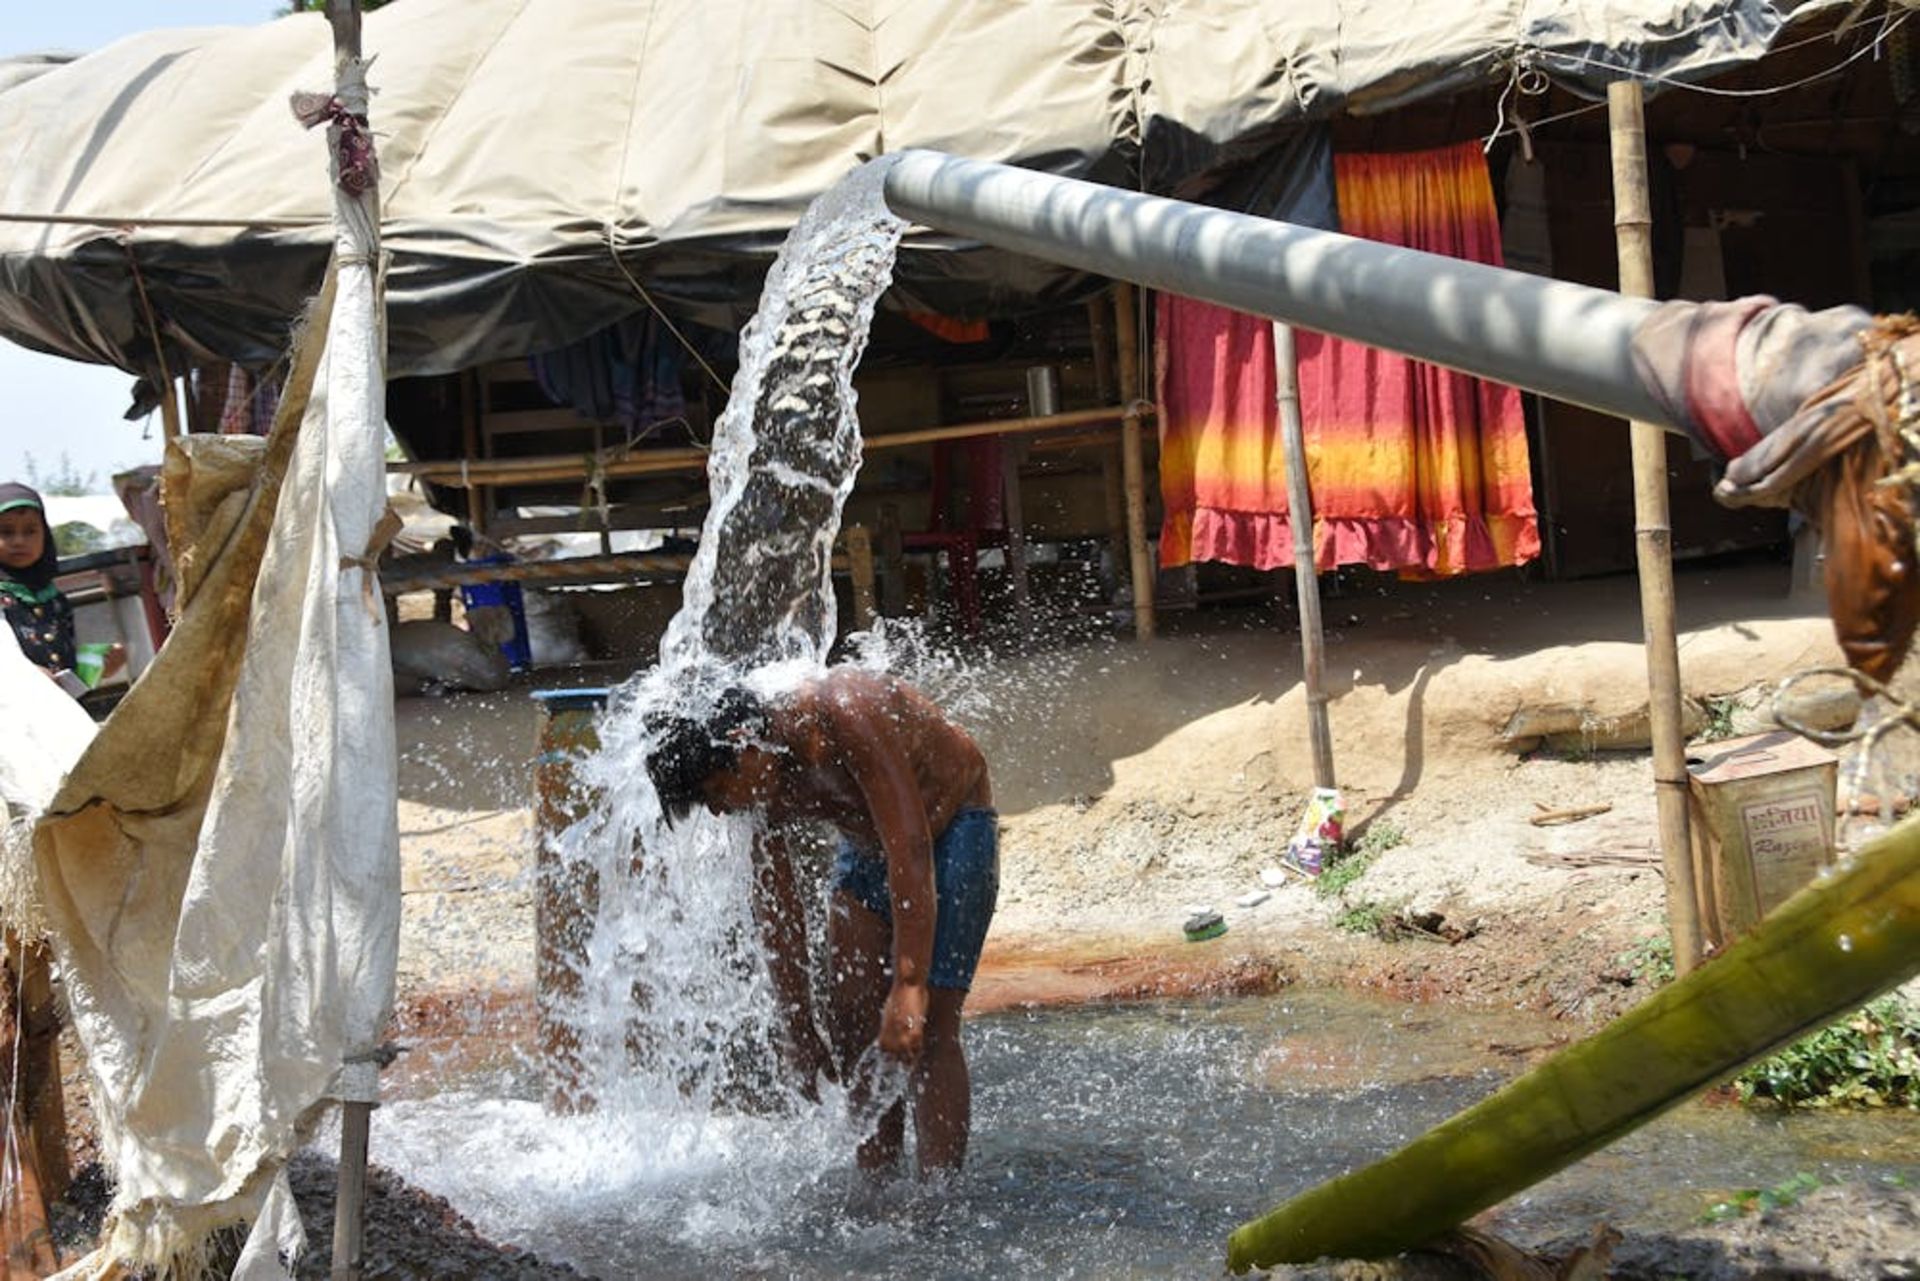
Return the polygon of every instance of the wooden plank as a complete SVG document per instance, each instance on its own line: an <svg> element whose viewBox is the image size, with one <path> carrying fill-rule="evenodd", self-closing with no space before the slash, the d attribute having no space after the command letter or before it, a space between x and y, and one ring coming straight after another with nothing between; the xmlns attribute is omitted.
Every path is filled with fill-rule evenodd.
<svg viewBox="0 0 1920 1281"><path fill-rule="evenodd" d="M561 407L550 409L493 411L486 414L482 421L483 434L489 438L513 435L541 434L563 431L591 432L601 425L594 419L583 417L572 408Z"/></svg>

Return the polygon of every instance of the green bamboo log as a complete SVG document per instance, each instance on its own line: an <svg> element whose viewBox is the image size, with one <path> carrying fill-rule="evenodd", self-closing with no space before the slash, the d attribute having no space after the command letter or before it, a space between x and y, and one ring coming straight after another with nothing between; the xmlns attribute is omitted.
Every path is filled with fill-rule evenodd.
<svg viewBox="0 0 1920 1281"><path fill-rule="evenodd" d="M1592 1037L1569 1047L1535 1070L1371 1166L1323 1183L1235 1231L1228 1242L1228 1266L1233 1272L1324 1258L1381 1258L1418 1246L1631 1131L1788 1042L1834 1020L1920 972L1920 820L1909 819L1853 857L1845 866L1798 893L1722 956L1666 988Z"/></svg>

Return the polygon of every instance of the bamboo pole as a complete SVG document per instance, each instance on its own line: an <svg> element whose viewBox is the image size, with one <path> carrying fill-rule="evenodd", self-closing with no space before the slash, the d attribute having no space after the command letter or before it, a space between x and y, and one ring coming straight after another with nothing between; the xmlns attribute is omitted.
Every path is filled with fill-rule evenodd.
<svg viewBox="0 0 1920 1281"><path fill-rule="evenodd" d="M389 596L497 582L574 582L648 578L682 578L689 572L694 558L686 554L654 553L617 553L610 555L574 557L542 561L517 561L499 564L449 564L427 570L410 572L399 570L382 575L381 590ZM851 552L852 529L848 531L849 555L834 554L829 561L833 573L859 573Z"/></svg>
<svg viewBox="0 0 1920 1281"><path fill-rule="evenodd" d="M1378 1258L1416 1247L1653 1119L1767 1053L1851 1011L1920 971L1920 821L1910 819L1783 904L1716 961L1663 988L1601 1031L1561 1051L1544 1064L1379 1162L1317 1186L1231 1234L1227 1266L1235 1272L1323 1258Z"/></svg>
<svg viewBox="0 0 1920 1281"><path fill-rule="evenodd" d="M415 460L388 463L389 474L418 476L439 485L464 488L573 481L586 477L592 469L589 459L579 455L539 455L515 459ZM1125 420L1128 410L1120 405L1004 420L987 420L885 434L862 440L865 452L993 435L1036 434ZM599 472L610 479L704 470L708 451L690 447L643 450L606 461ZM1153 416L1154 406L1141 403L1134 410L1141 417Z"/></svg>
<svg viewBox="0 0 1920 1281"><path fill-rule="evenodd" d="M875 568L872 537L869 530L863 525L856 524L848 527L844 535L852 583L852 602L855 630L864 631L872 627L876 613Z"/></svg>
<svg viewBox="0 0 1920 1281"><path fill-rule="evenodd" d="M1702 928L1688 827L1688 789L1676 629L1665 433L1653 424L1635 421L1630 425L1636 525L1636 545L1648 671L1654 774L1666 892L1667 915L1677 971L1683 975L1698 966L1703 954ZM1611 83L1608 94L1616 229L1621 293L1652 298L1652 224L1648 189L1643 94L1637 81Z"/></svg>
<svg viewBox="0 0 1920 1281"><path fill-rule="evenodd" d="M1313 513L1299 396L1294 334L1291 327L1277 322L1272 325L1277 406L1282 431L1300 627L1304 685L1307 699L1309 737L1316 787L1335 787L1335 771L1324 674L1324 642L1313 535Z"/></svg>
<svg viewBox="0 0 1920 1281"><path fill-rule="evenodd" d="M881 570L878 587L880 612L887 617L898 617L905 613L904 540L898 504L888 502L880 504L878 523L879 532L878 541Z"/></svg>
<svg viewBox="0 0 1920 1281"><path fill-rule="evenodd" d="M1144 642L1155 636L1154 576L1146 530L1146 504L1138 325L1132 284L1116 281L1113 295L1121 397L1123 404L1122 463L1136 638Z"/></svg>
<svg viewBox="0 0 1920 1281"><path fill-rule="evenodd" d="M484 390L477 370L467 370L459 377L462 424L463 456L470 460L480 456L478 424ZM486 535L488 522L487 515L488 492L485 486L466 486L467 527L476 534Z"/></svg>
<svg viewBox="0 0 1920 1281"><path fill-rule="evenodd" d="M332 1281L359 1281L364 1272L364 1208L371 1115L378 1102L378 1069L372 1061L357 1061L351 1054L342 1066L340 1154L337 1175L331 1270ZM370 270L379 253L379 204L377 187L357 194L347 189L341 163L343 131L337 123L328 127L327 138L335 209L336 259L345 273L349 254L363 255L362 270ZM360 0L326 0L326 16L332 31L335 60L335 94L346 111L364 119L368 109L362 59ZM371 297L373 333L384 334L379 278L375 272Z"/></svg>
<svg viewBox="0 0 1920 1281"><path fill-rule="evenodd" d="M163 439L171 441L183 434L182 418L174 380L169 376L158 377L159 407L162 415Z"/></svg>

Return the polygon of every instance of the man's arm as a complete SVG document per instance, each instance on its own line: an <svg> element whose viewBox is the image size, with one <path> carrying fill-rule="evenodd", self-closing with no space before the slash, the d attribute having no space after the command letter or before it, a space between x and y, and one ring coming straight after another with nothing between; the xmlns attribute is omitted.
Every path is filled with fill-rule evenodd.
<svg viewBox="0 0 1920 1281"><path fill-rule="evenodd" d="M932 840L923 798L886 715L845 699L833 702L831 732L838 753L863 796L887 863L890 905L893 919L893 984L883 1010L878 1040L882 1051L912 1063L923 1049L936 917Z"/></svg>
<svg viewBox="0 0 1920 1281"><path fill-rule="evenodd" d="M787 1034L787 1052L804 1096L817 1100L817 1077L832 1077L832 1059L813 1019L804 909L795 887L791 855L784 837L770 832L755 840L752 906L766 961Z"/></svg>

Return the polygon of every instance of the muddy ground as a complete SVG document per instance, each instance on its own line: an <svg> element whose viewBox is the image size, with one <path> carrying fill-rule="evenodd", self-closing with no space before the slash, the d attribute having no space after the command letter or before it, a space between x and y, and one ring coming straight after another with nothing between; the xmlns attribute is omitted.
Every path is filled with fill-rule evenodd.
<svg viewBox="0 0 1920 1281"><path fill-rule="evenodd" d="M932 656L903 647L902 669L942 698L987 750L1003 820L1003 894L971 1010L1344 983L1416 1001L1521 1007L1553 1013L1570 1041L1642 999L1652 982L1651 941L1665 931L1633 580L1540 584L1507 577L1350 593L1327 600L1332 727L1350 834L1369 855L1365 872L1334 894L1292 877L1270 884L1311 783L1296 635L1284 606L1169 616L1153 645L1097 635L1039 641L1015 656ZM530 766L539 729L529 689L616 682L619 669L554 671L502 694L401 700L404 905L397 1037L416 1047L386 1079L403 1094L436 1071L532 1041L533 898ZM1771 1215L1658 1239L1627 1239L1613 1251L1614 1276L1911 1276L1920 1250L1920 1194L1910 1189L1838 1186ZM1765 683L1839 658L1817 602L1788 600L1784 566L1753 564L1680 571L1683 676L1698 729L1715 734L1763 728ZM483 1243L451 1208L380 1175L371 1194L369 1277L522 1277L574 1274ZM331 1179L324 1161L305 1156L295 1174L312 1245L300 1275L323 1275L330 1231ZM1198 906L1221 911L1229 932L1207 943L1185 943L1181 923ZM1538 825L1543 811L1595 810L1577 821ZM1540 1044L1514 1056L1516 1072L1554 1047Z"/></svg>

